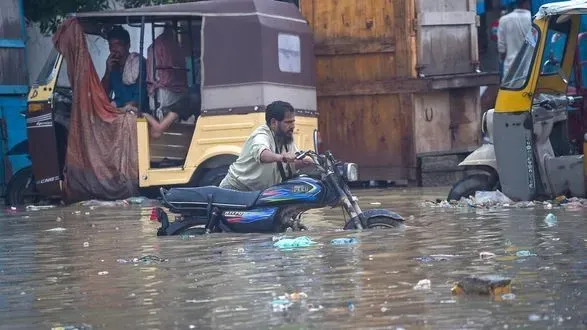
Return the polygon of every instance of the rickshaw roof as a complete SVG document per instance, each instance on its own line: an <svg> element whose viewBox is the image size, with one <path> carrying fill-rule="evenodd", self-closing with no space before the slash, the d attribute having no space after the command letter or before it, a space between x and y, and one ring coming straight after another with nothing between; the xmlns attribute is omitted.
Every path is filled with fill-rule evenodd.
<svg viewBox="0 0 587 330"><path fill-rule="evenodd" d="M152 6L136 8L86 12L74 13L72 16L83 19L96 19L100 21L105 21L116 24L123 24L128 22L135 23L140 22L142 17L149 21L168 18L185 19L192 17L203 16L254 16L252 15L278 17L291 20L298 20L305 22L296 6L290 3L271 0L208 0L202 1Z"/></svg>
<svg viewBox="0 0 587 330"><path fill-rule="evenodd" d="M536 19L540 19L544 17L562 15L576 15L587 14L587 0L571 0L567 1L557 2L545 4L540 7L536 15Z"/></svg>

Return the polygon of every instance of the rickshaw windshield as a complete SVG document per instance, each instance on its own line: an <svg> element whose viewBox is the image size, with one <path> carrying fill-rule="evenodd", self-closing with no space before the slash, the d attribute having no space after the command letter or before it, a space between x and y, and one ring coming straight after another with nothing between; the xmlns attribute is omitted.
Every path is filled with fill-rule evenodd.
<svg viewBox="0 0 587 330"><path fill-rule="evenodd" d="M523 88L527 83L535 54L539 32L535 27L532 27L526 36L523 44L501 84L501 87L505 89L510 89L514 90Z"/></svg>
<svg viewBox="0 0 587 330"><path fill-rule="evenodd" d="M53 77L51 75L55 66L56 62L58 58L58 53L56 49L52 48L52 49L45 62L35 81L35 85L46 85L50 81L51 81Z"/></svg>

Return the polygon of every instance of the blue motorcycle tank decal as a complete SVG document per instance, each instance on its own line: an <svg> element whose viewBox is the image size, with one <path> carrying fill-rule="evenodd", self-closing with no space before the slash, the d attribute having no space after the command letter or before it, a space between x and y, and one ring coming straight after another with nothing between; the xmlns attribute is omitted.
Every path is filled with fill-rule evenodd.
<svg viewBox="0 0 587 330"><path fill-rule="evenodd" d="M271 219L275 214L278 208L261 208L245 211L224 211L223 214L224 217L229 224L236 224L238 223L243 224L266 220Z"/></svg>
<svg viewBox="0 0 587 330"><path fill-rule="evenodd" d="M263 191L259 197L256 204L270 204L297 201L304 203L311 202L319 202L323 191L323 185L318 181L309 177L304 177L302 178L298 178L286 181L276 186L271 187Z"/></svg>

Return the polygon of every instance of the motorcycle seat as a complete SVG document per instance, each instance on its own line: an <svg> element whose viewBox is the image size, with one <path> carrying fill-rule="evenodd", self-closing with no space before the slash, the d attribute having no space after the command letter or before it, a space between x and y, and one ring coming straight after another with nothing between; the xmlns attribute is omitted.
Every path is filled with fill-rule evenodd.
<svg viewBox="0 0 587 330"><path fill-rule="evenodd" d="M209 195L212 195L212 205L223 207L242 208L249 208L253 206L261 193L260 191L246 192L238 191L211 186L204 187L184 188L173 188L165 195L165 199L168 203L175 204L179 204L183 207L198 206L204 206L208 205Z"/></svg>

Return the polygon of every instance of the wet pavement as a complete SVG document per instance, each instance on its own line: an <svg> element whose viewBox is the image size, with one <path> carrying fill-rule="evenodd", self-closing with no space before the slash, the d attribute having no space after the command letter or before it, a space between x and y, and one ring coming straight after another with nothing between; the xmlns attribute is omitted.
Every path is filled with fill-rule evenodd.
<svg viewBox="0 0 587 330"><path fill-rule="evenodd" d="M150 208L124 203L102 206L91 204L63 208L18 210L3 213L0 219L0 329L47 329L72 326L89 329L223 329L387 328L474 329L478 328L587 329L587 208L568 208L538 204L524 208L484 207L439 207L423 201L446 197L447 189L393 189L357 191L362 208L390 208L407 218L407 226L401 229L358 232L342 232L343 214L341 209L316 210L304 216L311 231L287 236L308 236L315 243L311 247L282 250L273 246L276 235L251 234L247 235L217 234L204 237L156 237L157 224L149 220ZM452 284L466 277L492 275L511 279L511 292L491 296L451 294ZM351 240L330 241L338 238L355 238Z"/></svg>

